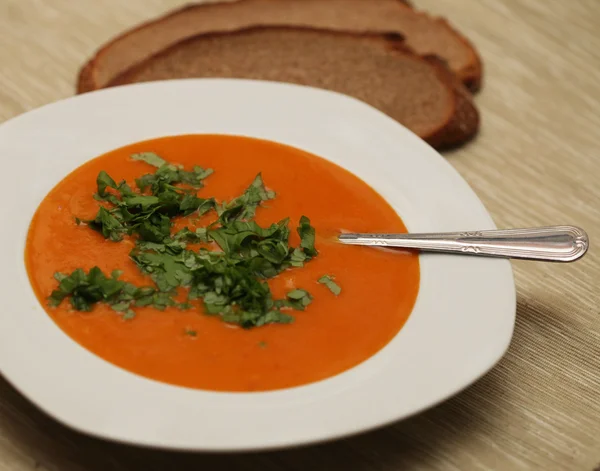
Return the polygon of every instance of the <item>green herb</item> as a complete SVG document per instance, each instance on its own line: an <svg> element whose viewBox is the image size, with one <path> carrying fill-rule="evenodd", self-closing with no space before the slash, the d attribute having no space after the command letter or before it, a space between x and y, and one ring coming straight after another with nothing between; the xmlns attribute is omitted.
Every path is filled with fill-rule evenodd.
<svg viewBox="0 0 600 471"><path fill-rule="evenodd" d="M226 322L238 324L244 328L259 327L267 324L278 323L285 324L292 323L294 320L293 316L281 312L277 310L271 310L264 313L240 311L232 312L228 312L226 311L222 313L222 319Z"/></svg>
<svg viewBox="0 0 600 471"><path fill-rule="evenodd" d="M151 152L144 152L140 153L134 154L131 157L133 160L142 161L157 168L163 167L161 166L168 165L166 161L156 154Z"/></svg>
<svg viewBox="0 0 600 471"><path fill-rule="evenodd" d="M136 307L151 306L161 310L174 305L182 309L192 308L191 300L201 299L206 314L218 316L224 321L248 328L274 323L291 323L294 319L286 310L304 311L312 301L312 295L304 289L293 289L282 299L273 299L267 280L290 268L301 267L319 253L315 247L315 230L306 216L301 216L297 230L301 240L299 248L289 246L289 218L284 219L267 227L262 227L253 220L259 206L275 197L275 192L267 189L259 173L244 193L228 202L217 204L213 198L200 198L193 189L202 188L203 180L213 172L196 166L190 172L169 163L156 154L144 151L131 157L155 167L156 172L137 178L135 192L125 181L118 183L104 171L97 176L97 192L93 197L103 203L93 221L82 221L111 241L119 241L126 235L135 235L135 246L129 256L142 272L151 278L156 286L138 287L119 280L120 271L106 277L96 266L88 273L77 269L71 275L55 274L60 286L50 296L50 304L57 306L67 297L75 309L88 312L98 301L108 304L125 319L134 319ZM171 234L173 218L195 214L201 215L216 209L218 220L206 227L191 230L187 227ZM221 250L189 249L187 244L215 242ZM318 280L337 295L341 288L327 275ZM188 289L188 301L178 304L173 298L179 287ZM196 331L186 330L186 335L195 336Z"/></svg>
<svg viewBox="0 0 600 471"><path fill-rule="evenodd" d="M189 329L185 329L184 334L191 337L197 337L197 331Z"/></svg>
<svg viewBox="0 0 600 471"><path fill-rule="evenodd" d="M272 224L269 228L261 228L255 221L233 221L226 226L208 231L208 237L216 242L227 255L238 254L247 256L251 255L255 252L271 262L281 264L286 258L289 252L288 243L289 235L289 231L288 227L289 219L285 219L276 224Z"/></svg>
<svg viewBox="0 0 600 471"><path fill-rule="evenodd" d="M169 183L184 183L198 188L202 187L202 180L214 172L212 169L204 169L196 165L191 172L187 172L181 169L181 167L170 164L155 153L149 152L142 152L144 153L133 154L131 159L141 161L160 169L154 176L149 176L155 179L166 181L170 179ZM141 178L149 177L148 175Z"/></svg>
<svg viewBox="0 0 600 471"><path fill-rule="evenodd" d="M101 171L97 177L97 192L99 196L103 197L107 195L106 189L111 188L116 189L117 185L113 179L104 171Z"/></svg>
<svg viewBox="0 0 600 471"><path fill-rule="evenodd" d="M298 233L301 238L301 243L300 245L307 259L309 259L317 255L318 253L315 247L315 229L310 224L310 220L307 216L302 216L300 220L300 224L298 228Z"/></svg>
<svg viewBox="0 0 600 471"><path fill-rule="evenodd" d="M336 278L331 275L325 275L318 279L318 283L324 284L334 295L338 296L341 292L341 288L336 282L335 284L334 278Z"/></svg>
<svg viewBox="0 0 600 471"><path fill-rule="evenodd" d="M193 299L202 298L207 314L218 315L227 322L236 323L247 328L272 323L288 323L293 321L293 317L279 310L285 308L304 310L313 298L307 291L299 289L291 291L284 300L273 300L269 285L262 280L271 278L292 266L291 259L295 250L290 250L288 245L289 231L287 219L263 229L254 221L233 221L227 226L209 230L208 237L217 242L223 251L211 251L204 249L193 251L174 244L174 239L194 239L199 236L188 229L184 229L161 244L140 242L130 255L132 259L144 273L150 275L160 291L168 292L181 286L190 288L189 297Z"/></svg>
<svg viewBox="0 0 600 471"><path fill-rule="evenodd" d="M165 247L165 249L146 251L139 250L139 244L137 248L133 249L130 255L131 258L143 272L150 275L161 292L169 292L180 286L189 286L192 280L191 272L188 266L186 266L181 252L177 255Z"/></svg>
<svg viewBox="0 0 600 471"><path fill-rule="evenodd" d="M290 262L291 266L296 267L303 267L305 261L309 259L309 257L305 254L303 250L299 248L295 248L291 254L290 258Z"/></svg>
<svg viewBox="0 0 600 471"><path fill-rule="evenodd" d="M255 178L251 184L242 195L232 200L217 207L220 223L226 225L235 220L247 220L254 217L257 209L261 202L273 199L275 198L275 192L271 190L267 190L264 183L260 172Z"/></svg>
<svg viewBox="0 0 600 471"><path fill-rule="evenodd" d="M258 344L259 347L264 349L265 348L267 347L267 343L264 341L260 341Z"/></svg>
<svg viewBox="0 0 600 471"><path fill-rule="evenodd" d="M167 185L184 184L196 189L203 188L203 180L213 173L213 169L204 169L196 165L191 171L186 171L173 165L165 164L159 168L154 174L146 174L136 180L136 186L143 192L149 187L154 195L159 191L161 186Z"/></svg>
<svg viewBox="0 0 600 471"><path fill-rule="evenodd" d="M129 231L124 224L122 218L118 218L105 208L101 206L94 220L86 221L89 227L101 233L104 237L113 241L118 241L122 240L124 234L125 234Z"/></svg>
<svg viewBox="0 0 600 471"><path fill-rule="evenodd" d="M281 307L290 307L297 310L303 310L311 303L313 298L311 294L305 290L301 289L295 289L287 294L287 299L283 301L275 302Z"/></svg>
<svg viewBox="0 0 600 471"><path fill-rule="evenodd" d="M101 302L110 305L113 310L122 314L124 319L131 319L135 316L132 306L149 305L160 309L162 305L177 305L170 295L161 298L162 293L157 293L154 287L137 287L130 283L119 280L121 272L115 269L109 278L97 267L93 267L87 274L83 269L75 269L71 274L55 273L54 277L59 283L58 288L53 291L49 299L49 304L55 307L60 305L68 297L72 307L78 311L90 311L95 304Z"/></svg>
<svg viewBox="0 0 600 471"><path fill-rule="evenodd" d="M209 241L207 232L207 228L198 228L194 231L191 231L189 228L185 227L174 235L173 239L176 241L184 242L201 243L205 243Z"/></svg>
<svg viewBox="0 0 600 471"><path fill-rule="evenodd" d="M125 182L117 184L113 178L102 170L97 177L97 188L96 199L111 205L110 207L101 207L93 220L85 222L93 229L101 233L104 237L113 241L121 241L125 235L138 234L141 240L159 243L169 236L172 224L171 219L178 216L186 216L196 213L201 216L215 207L215 199L206 199L198 197L195 192L176 185L187 185L195 189L203 187L202 180L212 173L211 169L206 170L197 166L189 172L168 163L154 153L142 153L131 156L135 160L140 160L159 168L154 174L148 174L135 181L140 192L150 189L150 195L134 192Z"/></svg>

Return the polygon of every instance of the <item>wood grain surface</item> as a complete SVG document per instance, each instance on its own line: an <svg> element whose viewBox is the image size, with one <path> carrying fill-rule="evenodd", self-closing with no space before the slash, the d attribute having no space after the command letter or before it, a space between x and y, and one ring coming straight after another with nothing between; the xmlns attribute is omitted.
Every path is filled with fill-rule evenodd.
<svg viewBox="0 0 600 471"><path fill-rule="evenodd" d="M500 227L511 227L568 223L584 226L592 239L592 247L586 259L570 266L522 262L514 264L518 294L518 314L515 335L508 354L489 374L455 398L410 420L358 437L313 447L269 453L234 455L185 454L135 448L89 438L61 426L37 410L0 377L0 471L59 470L74 471L223 469L228 470L477 470L592 470L600 465L600 261L594 244L600 235L600 0L413 0L418 7L446 17L472 40L483 56L485 70L484 89L477 97L483 123L480 135L472 144L445 155L477 192ZM0 120L5 120L39 106L73 94L78 67L105 41L134 24L184 3L177 0L0 0Z"/></svg>

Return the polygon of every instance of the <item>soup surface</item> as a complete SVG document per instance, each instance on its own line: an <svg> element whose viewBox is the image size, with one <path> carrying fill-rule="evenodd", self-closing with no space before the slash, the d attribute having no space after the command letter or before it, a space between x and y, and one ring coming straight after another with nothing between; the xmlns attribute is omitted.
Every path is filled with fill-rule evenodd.
<svg viewBox="0 0 600 471"><path fill-rule="evenodd" d="M27 239L26 262L33 289L47 312L60 328L81 345L113 364L148 378L186 387L220 391L264 391L303 385L336 375L364 361L381 349L399 332L412 310L419 288L419 263L416 255L341 244L335 241L338 232L406 232L401 219L382 197L359 178L330 162L297 149L264 140L222 135L186 135L168 137L137 143L112 151L85 164L66 177L44 198L32 221ZM221 202L241 195L260 171L267 188L275 191L277 197L263 203L256 211L256 222L264 227L290 216L290 245L298 246L300 239L295 229L302 215L308 216L316 231L317 256L299 268L288 269L268 281L274 297L283 297L295 287L309 291L313 298L305 310L292 312L294 323L270 324L249 329L225 322L217 316L206 315L200 306L185 310L169 306L164 312L151 307L137 307L133 318L127 319L105 304L96 304L90 312L75 311L66 300L57 307L49 307L48 298L57 287L56 272L69 273L78 268L88 270L96 266L109 275L115 268L122 271L121 279L140 286L153 284L128 255L136 242L133 235L118 242L112 241L83 224L77 224L76 218L93 220L101 204L93 198L98 173L105 170L116 181L125 180L135 189L135 179L154 170L147 162L132 160L131 154L152 151L167 161L190 169L195 165L215 169L196 194L201 197L214 197ZM173 230L207 224L207 220L192 215L175 221ZM317 280L327 274L333 275L342 292L336 295Z"/></svg>

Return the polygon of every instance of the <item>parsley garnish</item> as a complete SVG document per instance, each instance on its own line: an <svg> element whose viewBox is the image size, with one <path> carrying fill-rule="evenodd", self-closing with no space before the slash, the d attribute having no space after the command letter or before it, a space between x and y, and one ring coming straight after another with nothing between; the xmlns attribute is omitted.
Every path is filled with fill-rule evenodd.
<svg viewBox="0 0 600 471"><path fill-rule="evenodd" d="M131 159L142 161L157 168L156 174L147 174L136 180L136 184L142 192L149 186L156 185L160 182L165 182L170 184L181 183L189 185L195 188L203 188L203 180L213 173L213 169L204 169L196 165L190 173L175 165L170 164L156 154L151 152L142 152L144 153L133 154Z"/></svg>
<svg viewBox="0 0 600 471"><path fill-rule="evenodd" d="M152 152L143 152L141 153L132 154L131 157L134 160L138 161L142 161L157 168L161 167L169 163L156 154Z"/></svg>
<svg viewBox="0 0 600 471"><path fill-rule="evenodd" d="M305 290L301 289L296 289L286 294L288 295L286 300L280 300L275 303L280 307L288 307L292 308L296 310L303 310L311 303L313 299L311 294Z"/></svg>
<svg viewBox="0 0 600 471"><path fill-rule="evenodd" d="M93 306L99 302L108 304L117 312L122 313L124 319L130 319L134 317L132 307L150 305L159 309L163 309L168 306L173 306L177 304L169 294L158 293L154 287L139 287L118 279L121 274L118 270L113 271L109 278L97 267L93 267L88 273L81 269L77 269L70 274L55 273L55 278L59 283L58 288L52 292L48 302L52 306L59 306L64 299L68 297L73 308L79 311L91 311Z"/></svg>
<svg viewBox="0 0 600 471"><path fill-rule="evenodd" d="M318 283L324 284L334 295L338 296L341 292L341 288L334 280L335 277L331 275L324 275L318 279Z"/></svg>
<svg viewBox="0 0 600 471"><path fill-rule="evenodd" d="M134 160L141 160L158 168L154 174L147 174L136 180L137 192L132 190L124 181L118 184L106 172L101 171L97 178L97 191L95 198L112 206L108 207L101 206L94 220L85 221L91 228L101 233L105 238L115 241L121 241L124 235L136 234L143 240L160 243L169 236L172 224L171 219L178 216L186 216L196 213L201 216L216 207L214 199L204 199L197 196L195 191L203 186L203 180L212 173L212 169L204 169L197 166L190 172L169 164L157 155L152 153L133 154ZM148 189L151 194L143 194Z"/></svg>
<svg viewBox="0 0 600 471"><path fill-rule="evenodd" d="M229 202L217 206L217 210L219 217L219 223L226 225L235 220L247 220L253 218L257 208L261 202L273 199L275 198L275 192L271 190L267 190L262 179L260 172L255 178L251 184L242 195Z"/></svg>
<svg viewBox="0 0 600 471"><path fill-rule="evenodd" d="M307 216L302 216L300 220L300 225L298 228L298 233L301 238L301 246L302 250L307 258L309 259L317 255L318 253L315 247L315 229L310 224L310 220Z"/></svg>
<svg viewBox="0 0 600 471"><path fill-rule="evenodd" d="M50 305L57 306L67 297L75 310L88 311L99 301L108 304L125 319L134 318L134 307L151 306L161 310L169 306L191 307L189 301L200 299L207 314L219 316L222 320L248 328L273 323L290 323L295 319L285 310L303 311L312 301L311 293L299 288L290 291L284 299L273 299L267 280L290 268L301 267L318 253L315 247L315 230L306 216L301 216L297 230L301 241L299 247L289 247L289 217L263 228L253 220L259 205L276 197L275 193L266 187L259 173L242 195L220 204L212 198L199 198L196 192L213 170L195 166L191 172L169 163L156 154L145 152L131 157L155 167L156 172L137 178L135 191L124 181L118 183L104 171L97 176L97 193L93 196L102 204L93 220L84 222L109 240L120 241L126 236L134 236L135 246L129 256L142 272L153 280L155 287L138 287L120 280L118 271L107 277L96 266L87 273L80 269L69 275L56 274L60 286L50 296ZM192 230L186 227L172 235L172 219L179 216L201 215L216 210L217 220L208 226ZM187 244L214 242L221 250L189 249ZM188 301L179 304L172 297L182 287L188 289ZM337 295L341 289L326 275L319 280ZM195 331L185 330L185 335L196 336Z"/></svg>

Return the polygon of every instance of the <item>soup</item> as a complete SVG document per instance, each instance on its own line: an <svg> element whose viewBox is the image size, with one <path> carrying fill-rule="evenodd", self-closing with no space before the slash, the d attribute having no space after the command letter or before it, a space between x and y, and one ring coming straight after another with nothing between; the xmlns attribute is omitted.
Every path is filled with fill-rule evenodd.
<svg viewBox="0 0 600 471"><path fill-rule="evenodd" d="M382 197L359 178L332 163L298 149L259 139L219 135L185 135L166 137L128 145L94 159L69 174L43 199L30 225L26 250L26 263L32 286L45 311L66 334L96 355L124 369L155 380L186 387L217 391L266 391L297 386L325 379L352 368L375 354L399 332L413 308L419 288L419 264L417 255L341 244L335 239L340 232L406 232L402 220ZM164 191L174 191L193 202L187 210L180 204L168 230L173 235L167 244L155 235L157 225L145 229L144 218L166 218L153 210L159 185ZM98 285L114 287L113 301L88 303L92 290L78 301L60 290L77 277L62 281L72 273L99 274ZM248 278L218 274L212 267L231 249L232 258L222 264ZM180 270L170 270L152 260L177 254ZM225 221L240 230L254 231L247 237L234 234L223 240ZM237 283L255 284L261 295L246 286L243 299L235 297ZM181 183L155 178L162 170L181 176ZM262 311L254 309L250 301L268 306ZM245 257L255 256L258 262L247 265ZM261 195L257 204L247 195ZM135 301L124 292L131 288ZM110 214L119 216L114 226ZM202 263L212 270L209 277Z"/></svg>

